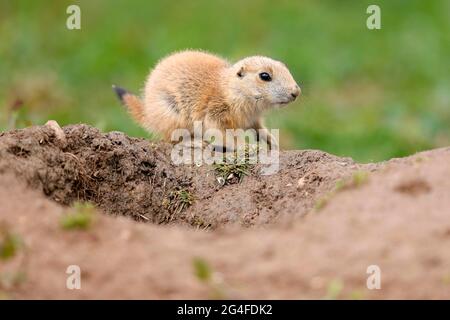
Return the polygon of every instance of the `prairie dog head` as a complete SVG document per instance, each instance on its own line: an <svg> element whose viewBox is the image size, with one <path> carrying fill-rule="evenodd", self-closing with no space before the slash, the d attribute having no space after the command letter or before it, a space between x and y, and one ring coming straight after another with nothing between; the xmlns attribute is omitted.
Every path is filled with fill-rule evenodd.
<svg viewBox="0 0 450 320"><path fill-rule="evenodd" d="M254 56L240 60L230 67L229 84L228 82L230 93L234 98L240 96L240 98L246 100L246 103L254 104L257 108L263 110L268 108L287 104L293 101L299 96L301 92L300 88L287 68L282 62L274 60L270 58L261 56Z"/></svg>

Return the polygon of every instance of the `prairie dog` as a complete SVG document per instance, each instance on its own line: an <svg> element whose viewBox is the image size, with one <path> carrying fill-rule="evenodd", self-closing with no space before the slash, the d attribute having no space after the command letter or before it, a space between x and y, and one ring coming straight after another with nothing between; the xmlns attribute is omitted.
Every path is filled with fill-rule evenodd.
<svg viewBox="0 0 450 320"><path fill-rule="evenodd" d="M155 133L159 133L164 139L170 141L173 129L189 129L192 135L194 121L201 121L204 130L212 128L221 130L225 135L225 129L255 129L257 133L257 139L266 141L270 147L276 146L276 142L262 123L261 114L265 110L287 104L295 100L302 92L287 67L283 63L264 56L254 56L245 58L233 64L215 55L206 52L189 50L175 53L161 60L150 73L146 81L142 99L119 87L113 86L119 98L127 108L132 117L145 129Z"/></svg>

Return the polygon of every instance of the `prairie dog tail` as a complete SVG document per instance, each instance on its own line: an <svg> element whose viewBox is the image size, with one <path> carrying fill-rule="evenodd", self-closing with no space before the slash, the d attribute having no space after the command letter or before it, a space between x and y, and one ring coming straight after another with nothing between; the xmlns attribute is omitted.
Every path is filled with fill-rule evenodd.
<svg viewBox="0 0 450 320"><path fill-rule="evenodd" d="M140 98L124 89L115 85L112 86L119 99L127 109L130 114L135 121L139 124L144 123L144 107L142 102Z"/></svg>

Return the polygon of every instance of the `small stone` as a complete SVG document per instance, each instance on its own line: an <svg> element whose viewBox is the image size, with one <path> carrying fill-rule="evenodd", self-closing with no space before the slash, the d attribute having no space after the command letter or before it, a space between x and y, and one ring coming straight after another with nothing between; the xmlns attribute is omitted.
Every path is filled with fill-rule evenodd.
<svg viewBox="0 0 450 320"><path fill-rule="evenodd" d="M304 187L305 183L305 178L303 177L299 179L297 183L297 187L298 189L302 189Z"/></svg>
<svg viewBox="0 0 450 320"><path fill-rule="evenodd" d="M224 185L225 183L225 179L222 177L217 177L217 180L220 185Z"/></svg>
<svg viewBox="0 0 450 320"><path fill-rule="evenodd" d="M53 120L49 120L45 125L53 129L54 132L57 139L61 142L66 143L66 137L64 132L57 122Z"/></svg>

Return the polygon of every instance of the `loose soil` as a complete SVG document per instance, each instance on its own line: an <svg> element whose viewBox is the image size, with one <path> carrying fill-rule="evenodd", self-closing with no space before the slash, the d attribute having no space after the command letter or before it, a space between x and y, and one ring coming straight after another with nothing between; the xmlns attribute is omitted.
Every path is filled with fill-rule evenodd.
<svg viewBox="0 0 450 320"><path fill-rule="evenodd" d="M252 167L242 181L231 177L224 186L219 183L212 166L174 165L170 159L171 145L128 137L120 132L101 133L95 128L84 125L71 125L62 129L51 123L47 125L0 133L0 250L6 242L7 235L14 235L17 243L13 255L8 259L0 257L0 297L13 299L62 298L74 299L135 298L171 299L226 298L296 299L309 298L353 299L406 298L450 298L450 148L438 149L377 164L360 164L316 150L286 151L280 152L280 171L273 175L261 175L259 165ZM61 224L62 217L73 211L72 204L80 201L93 203L96 208L92 225L80 230L64 229ZM66 288L67 269L71 264L81 267L81 290L70 290ZM381 272L381 289L369 290L366 285L367 267L377 265ZM183 195L189 195L190 202L184 202ZM206 278L197 274L206 270Z"/></svg>

